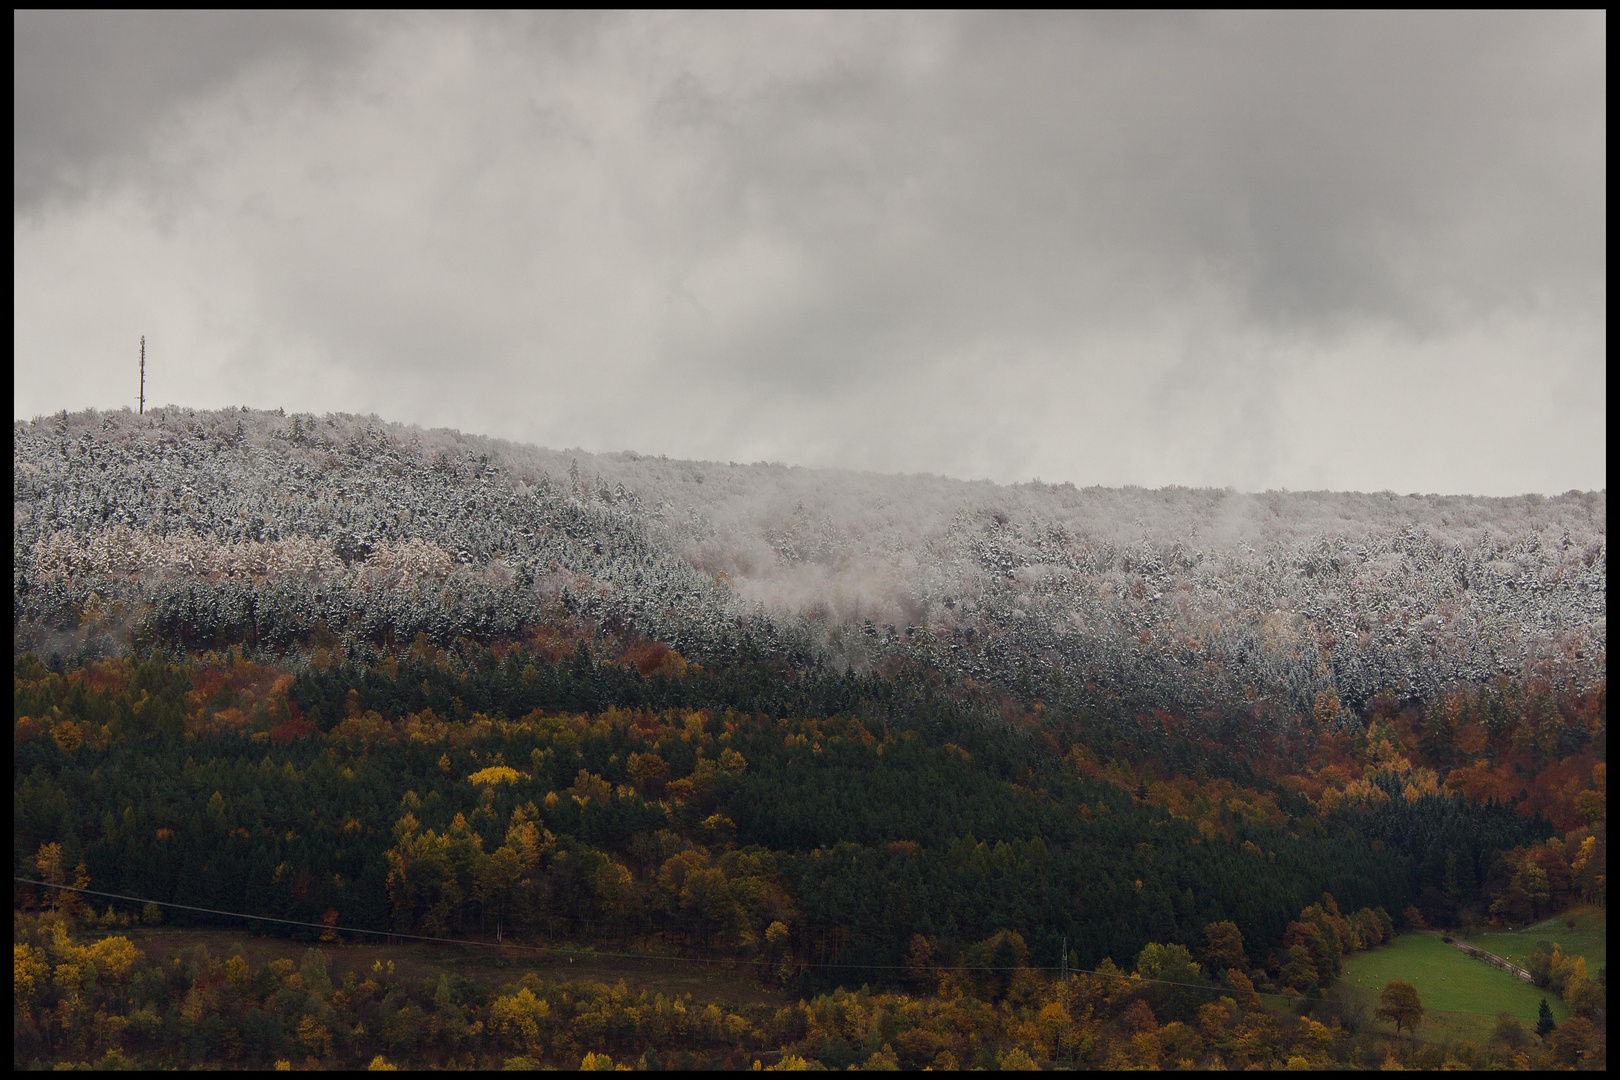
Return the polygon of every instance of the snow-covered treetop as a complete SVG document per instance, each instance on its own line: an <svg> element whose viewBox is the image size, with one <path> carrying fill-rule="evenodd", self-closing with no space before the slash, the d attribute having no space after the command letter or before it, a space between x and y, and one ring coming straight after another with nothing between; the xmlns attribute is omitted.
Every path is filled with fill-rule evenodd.
<svg viewBox="0 0 1620 1080"><path fill-rule="evenodd" d="M390 618L447 628L476 592L486 627L523 622L548 603L619 616L690 648L719 647L740 631L858 666L890 651L915 651L983 678L1018 655L1072 668L1106 655L1146 679L1165 664L1186 674L1214 666L1298 698L1330 686L1355 696L1381 685L1418 690L1548 663L1574 678L1600 671L1606 645L1606 491L1499 499L1457 496L1013 485L758 464L742 465L552 450L365 417L176 409L65 414L14 424L14 584L20 625L104 580L142 581L147 592L186 578L285 590L299 583L355 626L355 605L389 606ZM439 613L400 609L405 592Z"/></svg>

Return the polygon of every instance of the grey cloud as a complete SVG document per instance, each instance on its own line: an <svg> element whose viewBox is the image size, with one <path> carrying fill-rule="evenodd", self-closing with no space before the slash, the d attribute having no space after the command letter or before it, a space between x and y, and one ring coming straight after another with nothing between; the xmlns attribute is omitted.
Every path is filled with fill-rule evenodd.
<svg viewBox="0 0 1620 1080"><path fill-rule="evenodd" d="M257 62L289 56L311 64L332 64L352 53L357 29L348 17L310 12L14 11L14 207L27 211L54 197L82 197L124 159L139 159L177 108L207 96Z"/></svg>
<svg viewBox="0 0 1620 1080"><path fill-rule="evenodd" d="M689 73L671 94L704 118L723 206L750 192L758 221L792 238L841 293L830 304L858 325L863 300L881 298L899 325L926 321L949 333L996 324L1030 332L1072 326L1077 305L1092 318L1129 317L1212 276L1237 293L1252 319L1329 333L1368 318L1392 320L1420 334L1449 319L1528 300L1537 288L1575 288L1602 275L1604 105L1601 30L1582 48L1592 23L1528 16L1185 17L1132 21L1042 17L983 18L954 37L955 54L919 78L871 68L733 98L705 92ZM1585 74L1550 79L1535 53ZM801 354L817 347L814 334L794 337Z"/></svg>
<svg viewBox="0 0 1620 1080"><path fill-rule="evenodd" d="M590 15L215 19L198 29L156 17L18 16L18 347L50 350L88 386L102 339L132 337L134 314L78 316L52 281L113 281L124 261L142 260L144 282L84 286L103 312L157 311L197 361L199 393L233 404L246 393L309 394L299 407L359 410L545 443L695 456L1092 482L1381 487L1418 473L1423 489L1504 492L1496 484L1601 485L1605 316L1606 20L1601 14L1042 15ZM118 71L137 68L135 42L172 62L120 98ZM18 370L18 409L59 407L46 376Z"/></svg>

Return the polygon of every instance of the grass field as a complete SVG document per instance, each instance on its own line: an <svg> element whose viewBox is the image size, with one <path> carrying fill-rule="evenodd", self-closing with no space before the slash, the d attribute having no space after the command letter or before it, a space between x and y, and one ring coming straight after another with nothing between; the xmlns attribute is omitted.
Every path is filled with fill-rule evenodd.
<svg viewBox="0 0 1620 1080"><path fill-rule="evenodd" d="M1539 940L1548 940L1557 943L1566 955L1585 956L1589 977L1596 978L1598 970L1606 965L1606 911L1595 907L1581 907L1566 911L1556 917L1522 930L1512 931L1493 930L1470 935L1465 939L1470 943L1523 966ZM1572 929L1565 925L1570 920L1577 925Z"/></svg>
<svg viewBox="0 0 1620 1080"><path fill-rule="evenodd" d="M1556 1020L1562 1022L1568 1015L1561 1002L1551 994L1442 942L1436 933L1399 935L1391 945L1351 955L1344 964L1341 984L1365 1003L1369 1019L1387 982L1397 979L1413 984L1426 1011L1416 1037L1429 1042L1466 1041L1482 1043L1489 1039L1496 1014L1510 1011L1529 1029L1534 1029L1540 1002L1545 996ZM1393 1032L1393 1025L1376 1021L1376 1028Z"/></svg>

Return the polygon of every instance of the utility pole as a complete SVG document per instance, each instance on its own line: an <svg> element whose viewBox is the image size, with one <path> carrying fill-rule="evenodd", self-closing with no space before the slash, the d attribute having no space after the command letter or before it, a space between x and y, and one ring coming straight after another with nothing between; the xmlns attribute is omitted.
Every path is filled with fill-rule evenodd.
<svg viewBox="0 0 1620 1080"><path fill-rule="evenodd" d="M142 335L140 341L140 384L139 407L139 414L144 415L144 385L145 363L145 344L144 335Z"/></svg>

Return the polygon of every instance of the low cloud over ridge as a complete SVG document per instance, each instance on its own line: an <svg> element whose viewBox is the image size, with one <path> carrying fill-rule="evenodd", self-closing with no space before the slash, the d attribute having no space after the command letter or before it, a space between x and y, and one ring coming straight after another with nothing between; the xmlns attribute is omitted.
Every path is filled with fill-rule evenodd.
<svg viewBox="0 0 1620 1080"><path fill-rule="evenodd" d="M1007 479L1506 494L1605 486L1606 22L1602 15L734 16L78 16L17 14L15 384L18 416L133 398L134 339L149 334L155 400L378 413L553 445Z"/></svg>

